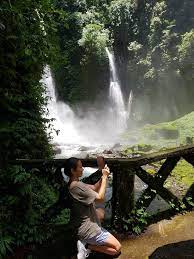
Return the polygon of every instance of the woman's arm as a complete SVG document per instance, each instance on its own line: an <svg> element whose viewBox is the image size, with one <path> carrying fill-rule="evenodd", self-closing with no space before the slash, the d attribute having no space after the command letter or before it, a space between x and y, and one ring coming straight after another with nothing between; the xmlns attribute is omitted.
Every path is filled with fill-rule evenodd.
<svg viewBox="0 0 194 259"><path fill-rule="evenodd" d="M104 201L106 189L107 179L109 173L107 170L108 175L107 173L107 176L106 173L104 174L103 175L101 179L102 179L101 185L99 190L97 194L96 201L100 202ZM106 171L105 169L102 170L105 170Z"/></svg>
<svg viewBox="0 0 194 259"><path fill-rule="evenodd" d="M102 177L98 182L93 185L87 184L88 187L97 192L98 192L101 186L102 181Z"/></svg>

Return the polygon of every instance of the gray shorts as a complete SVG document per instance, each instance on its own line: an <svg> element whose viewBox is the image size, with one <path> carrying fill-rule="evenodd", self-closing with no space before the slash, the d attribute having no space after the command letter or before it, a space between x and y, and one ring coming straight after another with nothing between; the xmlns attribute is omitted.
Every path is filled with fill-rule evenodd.
<svg viewBox="0 0 194 259"><path fill-rule="evenodd" d="M100 234L97 235L91 238L85 239L84 240L86 243L94 245L104 245L107 239L111 234L111 233L107 231L107 230L102 227L101 226L101 230Z"/></svg>

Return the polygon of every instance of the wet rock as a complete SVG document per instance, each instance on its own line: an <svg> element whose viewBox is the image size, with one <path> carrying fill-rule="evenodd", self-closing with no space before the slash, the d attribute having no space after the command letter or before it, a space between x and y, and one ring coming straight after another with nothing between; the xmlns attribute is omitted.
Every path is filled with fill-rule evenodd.
<svg viewBox="0 0 194 259"><path fill-rule="evenodd" d="M153 150L153 146L152 145L144 144L141 144L137 145L138 152L139 151L148 152Z"/></svg>
<svg viewBox="0 0 194 259"><path fill-rule="evenodd" d="M61 154L62 152L62 150L58 147L57 146L53 148L53 151L54 155Z"/></svg>
<svg viewBox="0 0 194 259"><path fill-rule="evenodd" d="M91 148L84 146L80 146L82 147L79 147L78 151L87 151Z"/></svg>
<svg viewBox="0 0 194 259"><path fill-rule="evenodd" d="M186 144L191 145L189 144L193 144L194 140L194 138L192 137L186 137Z"/></svg>
<svg viewBox="0 0 194 259"><path fill-rule="evenodd" d="M114 149L118 149L122 147L123 146L119 143L117 143L111 148Z"/></svg>
<svg viewBox="0 0 194 259"><path fill-rule="evenodd" d="M60 144L56 142L52 143L52 147L53 146L55 147L60 146Z"/></svg>
<svg viewBox="0 0 194 259"><path fill-rule="evenodd" d="M84 151L79 153L78 152L77 157L79 157L81 159L86 159L88 157L88 153Z"/></svg>
<svg viewBox="0 0 194 259"><path fill-rule="evenodd" d="M126 155L122 153L119 153L119 157L123 158L127 156Z"/></svg>
<svg viewBox="0 0 194 259"><path fill-rule="evenodd" d="M163 128L161 129L155 129L156 135L158 135L160 137L167 139L175 139L179 138L179 131L176 129L171 129Z"/></svg>
<svg viewBox="0 0 194 259"><path fill-rule="evenodd" d="M149 256L150 259L163 258L169 259L176 258L192 258L194 259L194 240L186 240L188 241L183 241L181 242L168 244L156 249L154 253L153 252L151 256Z"/></svg>
<svg viewBox="0 0 194 259"><path fill-rule="evenodd" d="M105 150L104 149L103 154L113 154L113 151L109 150Z"/></svg>
<svg viewBox="0 0 194 259"><path fill-rule="evenodd" d="M88 154L87 153L86 158L90 158L90 154Z"/></svg>

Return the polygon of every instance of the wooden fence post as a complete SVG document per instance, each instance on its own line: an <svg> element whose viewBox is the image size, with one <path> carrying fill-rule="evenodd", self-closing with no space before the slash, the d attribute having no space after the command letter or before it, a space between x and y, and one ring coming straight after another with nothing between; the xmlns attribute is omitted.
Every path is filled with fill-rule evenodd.
<svg viewBox="0 0 194 259"><path fill-rule="evenodd" d="M121 167L121 166L118 165L114 167L113 176L113 183L112 187L113 189L112 193L113 197L112 202L112 226L118 231L122 231L122 218L124 218L128 216L128 215L134 207L134 180L135 174L134 170Z"/></svg>

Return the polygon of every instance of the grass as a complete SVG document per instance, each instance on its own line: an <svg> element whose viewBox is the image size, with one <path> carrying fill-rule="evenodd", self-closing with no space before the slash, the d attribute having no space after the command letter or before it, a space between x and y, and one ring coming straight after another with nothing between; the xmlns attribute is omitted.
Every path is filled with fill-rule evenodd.
<svg viewBox="0 0 194 259"><path fill-rule="evenodd" d="M136 139L135 144L137 146L149 145L153 147L149 151L156 151L167 148L171 148L187 144L187 137L188 137L194 140L194 111L178 119L173 121L156 124L149 124L144 126L143 128L125 132L122 138L128 141ZM131 147L126 147L130 153ZM142 147L141 151L144 151Z"/></svg>
<svg viewBox="0 0 194 259"><path fill-rule="evenodd" d="M175 177L178 182L182 182L188 187L190 187L194 181L194 168L188 163L184 160L180 160L177 165L174 169L171 174Z"/></svg>
<svg viewBox="0 0 194 259"><path fill-rule="evenodd" d="M176 120L168 122L161 123L153 125L146 125L142 128L134 131L127 131L122 137L128 141L132 138L134 140L135 135L137 140L133 146L125 146L125 147L122 153L127 156L138 153L139 155L144 154L152 153L152 152L165 150L171 148L177 147L181 145L186 145L188 137L194 141L194 111ZM184 160L180 160L179 162L172 172L170 177L166 181L165 186L173 185L173 179L177 182L178 186L184 186L186 190L194 182L194 168L188 163ZM145 170L153 176L156 172L156 168L160 168L160 163L156 163L155 167L150 167ZM169 136L174 136L170 139Z"/></svg>

